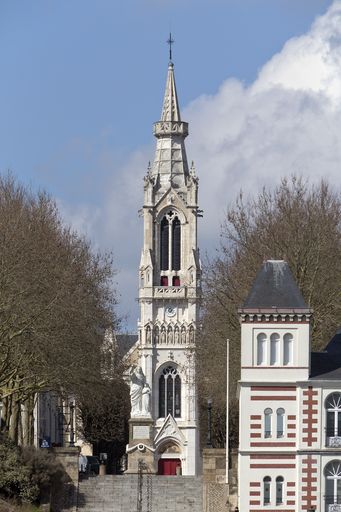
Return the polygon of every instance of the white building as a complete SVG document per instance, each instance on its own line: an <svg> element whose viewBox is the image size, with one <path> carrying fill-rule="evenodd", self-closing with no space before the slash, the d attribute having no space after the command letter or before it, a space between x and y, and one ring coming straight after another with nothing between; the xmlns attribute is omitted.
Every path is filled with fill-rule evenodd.
<svg viewBox="0 0 341 512"><path fill-rule="evenodd" d="M174 474L181 471L183 475L196 475L199 468L199 458L194 354L195 340L198 318L198 304L201 294L201 273L197 243L197 217L201 215L198 206L198 183L193 164L189 169L185 147L185 139L188 134L188 123L181 121L174 76L174 65L169 62L166 87L160 122L154 123L154 134L157 140L155 158L144 179L144 194L143 219L144 239L140 265L139 284L140 319L138 325L139 339L138 343L139 363L151 392L150 416L152 433L145 448L153 453L155 470L162 474ZM132 454L138 445L143 446L141 439L146 436L141 429L143 418L132 418L133 428L127 454Z"/></svg>
<svg viewBox="0 0 341 512"><path fill-rule="evenodd" d="M341 332L331 340L323 353L310 353L310 324L312 312L305 303L286 262L282 261L267 261L263 265L243 306L239 311L241 322L240 434L239 461L239 512L256 511L298 511L314 509L322 512L341 511Z"/></svg>

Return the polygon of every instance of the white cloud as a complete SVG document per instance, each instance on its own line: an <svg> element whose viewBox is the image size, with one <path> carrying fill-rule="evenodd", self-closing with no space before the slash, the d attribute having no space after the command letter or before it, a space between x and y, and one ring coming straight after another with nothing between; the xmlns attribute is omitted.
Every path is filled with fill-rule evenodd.
<svg viewBox="0 0 341 512"><path fill-rule="evenodd" d="M326 13L315 21L308 33L288 41L280 52L264 65L254 83L247 87L237 79L227 79L215 95L199 97L184 110L182 118L190 122L190 136L187 143L188 159L195 159L200 182L200 201L205 213L199 224L201 249L210 252L218 245L219 227L228 203L235 198L241 188L248 192L255 192L265 185L271 186L277 183L281 177L296 173L309 177L313 181L324 176L339 188L340 183L341 149L341 1L335 1ZM121 293L123 310L131 309L130 325L134 325L137 309L134 302L137 292L137 271L142 241L142 223L137 220L137 211L142 203L142 179L149 159L153 159L153 148L147 147L134 153L123 168L115 170L107 187L107 193L92 234L108 248L108 238L115 249L117 265L122 272L118 279Z"/></svg>

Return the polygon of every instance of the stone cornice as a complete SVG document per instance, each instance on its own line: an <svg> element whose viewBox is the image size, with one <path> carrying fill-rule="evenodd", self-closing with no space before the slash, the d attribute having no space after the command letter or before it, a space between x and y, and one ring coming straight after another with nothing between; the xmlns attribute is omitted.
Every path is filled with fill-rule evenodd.
<svg viewBox="0 0 341 512"><path fill-rule="evenodd" d="M238 311L240 317L241 323L297 323L295 322L304 323L309 323L312 316L313 310L308 308L275 308L239 308Z"/></svg>

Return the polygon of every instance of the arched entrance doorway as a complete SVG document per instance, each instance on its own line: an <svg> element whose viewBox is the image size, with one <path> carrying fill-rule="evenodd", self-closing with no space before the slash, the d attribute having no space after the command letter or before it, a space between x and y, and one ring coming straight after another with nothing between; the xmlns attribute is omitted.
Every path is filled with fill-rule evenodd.
<svg viewBox="0 0 341 512"><path fill-rule="evenodd" d="M180 459L181 450L178 445L172 442L168 442L161 447L159 451L158 472L159 475L171 476L180 475L181 473L181 457Z"/></svg>

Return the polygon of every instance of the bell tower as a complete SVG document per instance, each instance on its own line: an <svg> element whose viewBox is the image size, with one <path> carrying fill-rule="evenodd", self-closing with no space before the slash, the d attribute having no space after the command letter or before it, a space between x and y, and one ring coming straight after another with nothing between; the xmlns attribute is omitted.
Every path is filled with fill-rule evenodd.
<svg viewBox="0 0 341 512"><path fill-rule="evenodd" d="M153 461L154 471L160 474L172 474L195 475L198 471L198 444L197 407L194 354L196 333L198 325L198 311L201 294L201 271L197 241L197 219L201 212L198 208L198 181L193 164L189 169L184 141L188 134L188 123L181 120L174 75L174 66L171 59L168 68L165 92L160 121L154 123L154 135L156 139L155 161L148 168L144 181L143 225L144 236L139 273L139 291L140 319L138 324L139 340L139 364L144 376L143 390L148 390L149 412L141 405L141 414L132 415L128 454L137 448ZM131 433L143 431L136 428L137 424L150 425L148 434L139 440Z"/></svg>

